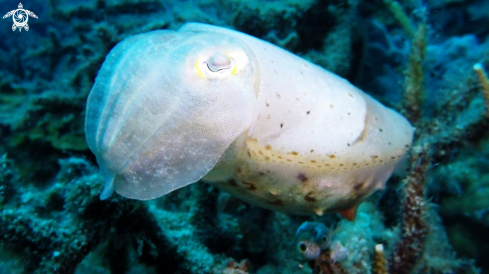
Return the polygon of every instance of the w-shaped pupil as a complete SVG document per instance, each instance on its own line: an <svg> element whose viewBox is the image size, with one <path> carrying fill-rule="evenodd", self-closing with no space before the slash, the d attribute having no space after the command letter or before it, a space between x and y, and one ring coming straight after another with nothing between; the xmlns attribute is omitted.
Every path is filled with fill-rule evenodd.
<svg viewBox="0 0 489 274"><path fill-rule="evenodd" d="M232 61L229 57L224 54L220 53L221 54L216 54L210 58L207 64L208 69L213 72L217 72L222 70L229 69L232 67Z"/></svg>

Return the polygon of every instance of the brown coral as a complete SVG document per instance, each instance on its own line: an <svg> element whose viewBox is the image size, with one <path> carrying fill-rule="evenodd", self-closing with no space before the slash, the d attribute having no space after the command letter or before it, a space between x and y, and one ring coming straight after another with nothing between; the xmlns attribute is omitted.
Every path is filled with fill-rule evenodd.
<svg viewBox="0 0 489 274"><path fill-rule="evenodd" d="M428 232L428 226L425 220L427 212L427 204L425 194L425 180L426 172L430 166L431 160L430 149L432 148L422 139L418 141L411 151L410 158L411 169L408 175L403 181L403 194L404 198L402 206L402 222L401 227L402 233L401 240L398 244L390 261L389 273L410 273L416 264L417 260L420 256L423 249L424 240Z"/></svg>
<svg viewBox="0 0 489 274"><path fill-rule="evenodd" d="M473 66L473 68L477 75L479 80L482 91L482 93L484 98L486 113L485 111L485 116L489 118L489 80L482 64L478 63Z"/></svg>
<svg viewBox="0 0 489 274"><path fill-rule="evenodd" d="M377 244L375 247L375 251L374 258L372 266L372 273L375 274L387 274L387 262L385 258L385 256L384 249L382 244Z"/></svg>

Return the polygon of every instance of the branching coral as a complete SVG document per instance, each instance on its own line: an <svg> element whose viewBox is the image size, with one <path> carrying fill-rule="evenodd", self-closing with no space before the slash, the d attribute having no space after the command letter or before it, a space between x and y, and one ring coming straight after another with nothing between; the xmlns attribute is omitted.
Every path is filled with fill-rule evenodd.
<svg viewBox="0 0 489 274"><path fill-rule="evenodd" d="M463 135L471 132L473 128L485 124L484 119L480 117L474 119L470 122L460 123L456 120L457 114L452 112L447 120L442 122L436 119L429 121L422 120L422 107L426 100L424 81L425 72L423 64L427 44L426 40L427 30L426 20L422 20L417 29L412 42L409 62L405 82L405 88L402 112L418 129L408 158L409 170L403 182L402 188L403 190L401 212L401 225L402 235L389 261L389 273L410 273L417 266L424 251L425 238L430 232L430 225L427 220L428 214L428 202L426 196L426 184L427 172L431 167L434 155L445 155L446 152L440 153L446 149L448 145L453 146L460 142ZM478 66L473 67L478 74L483 91L488 85L483 70ZM454 119L458 123L451 123ZM404 28L409 33L409 28ZM464 114L457 113L460 117ZM467 113L471 109L463 111ZM433 210L430 214L436 214ZM459 104L466 104L464 101Z"/></svg>
<svg viewBox="0 0 489 274"><path fill-rule="evenodd" d="M478 63L473 66L473 68L477 75L479 80L482 91L483 97L484 97L486 112L485 116L489 116L489 80L482 64Z"/></svg>
<svg viewBox="0 0 489 274"><path fill-rule="evenodd" d="M397 1L391 0L384 0L384 3L387 8L404 30L410 37L414 37L416 32L411 21L408 16L405 12L402 7Z"/></svg>
<svg viewBox="0 0 489 274"><path fill-rule="evenodd" d="M375 247L375 251L373 263L372 268L372 273L375 274L387 274L387 262L385 258L385 254L383 245L378 243Z"/></svg>
<svg viewBox="0 0 489 274"><path fill-rule="evenodd" d="M403 95L402 105L402 112L411 123L415 126L419 124L419 120L422 115L422 107L426 97L424 85L424 70L423 63L425 58L426 44L427 26L423 23L419 25L412 42L408 68L406 73L405 84L405 91Z"/></svg>
<svg viewBox="0 0 489 274"><path fill-rule="evenodd" d="M407 176L403 181L402 221L401 225L402 233L401 239L397 246L391 259L389 268L391 273L410 273L414 266L422 251L425 237L428 232L425 220L426 210L425 175L431 164L431 145L426 140L418 138L414 143L408 157L410 166L410 170ZM405 89L403 101L403 114L415 125L420 125L421 111L423 102L425 101L424 72L423 64L426 48L426 43L427 27L425 23L421 23L418 27L413 39L405 83Z"/></svg>
<svg viewBox="0 0 489 274"><path fill-rule="evenodd" d="M427 207L425 188L426 172L430 166L431 156L429 152L430 147L422 143L414 145L410 156L411 166L409 174L403 181L403 189L402 220L401 228L402 232L401 240L398 244L391 259L389 269L390 273L410 273L415 266L418 259L423 251L424 239L428 232L428 228L425 220Z"/></svg>

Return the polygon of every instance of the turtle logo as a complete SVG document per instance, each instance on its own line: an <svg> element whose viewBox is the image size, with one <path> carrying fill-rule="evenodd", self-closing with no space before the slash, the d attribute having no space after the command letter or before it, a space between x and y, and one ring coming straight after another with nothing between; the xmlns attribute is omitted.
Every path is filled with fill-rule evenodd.
<svg viewBox="0 0 489 274"><path fill-rule="evenodd" d="M27 23L28 22L28 18L29 16L33 17L37 19L37 15L32 12L28 10L23 9L23 5L20 2L17 9L9 12L3 16L3 19L7 18L11 16L13 17L13 20L12 31L14 31L18 28L20 33L23 27L27 32L29 29L29 27Z"/></svg>

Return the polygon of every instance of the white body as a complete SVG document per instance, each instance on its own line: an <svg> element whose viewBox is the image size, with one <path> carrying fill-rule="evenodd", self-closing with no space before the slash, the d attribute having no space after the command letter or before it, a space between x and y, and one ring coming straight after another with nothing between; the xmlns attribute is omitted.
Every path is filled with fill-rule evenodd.
<svg viewBox="0 0 489 274"><path fill-rule="evenodd" d="M108 180L102 198L108 197L113 190L129 198L142 199L156 198L200 179L213 184L250 203L270 209L293 214L321 214L325 212L343 210L354 207L375 190L382 187L411 144L413 129L404 117L382 105L338 76L269 43L235 31L203 24L189 23L175 31L157 31L128 38L115 47L107 57L89 97L86 124L87 140Z"/></svg>

